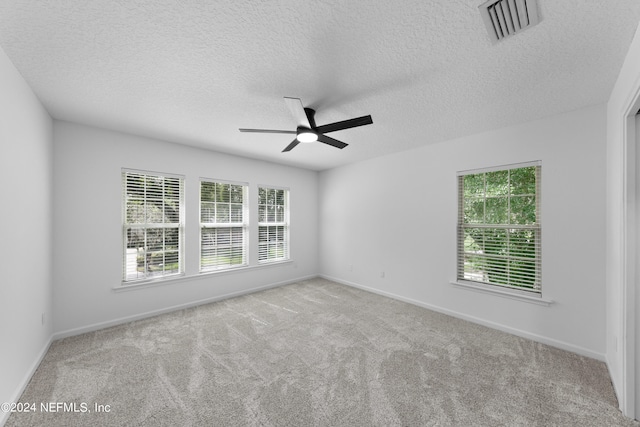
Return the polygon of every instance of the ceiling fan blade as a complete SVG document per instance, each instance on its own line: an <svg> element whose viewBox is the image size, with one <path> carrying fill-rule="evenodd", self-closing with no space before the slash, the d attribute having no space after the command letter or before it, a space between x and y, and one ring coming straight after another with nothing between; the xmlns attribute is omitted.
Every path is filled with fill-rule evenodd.
<svg viewBox="0 0 640 427"><path fill-rule="evenodd" d="M299 144L299 142L297 138L293 140L282 152L286 152L290 151Z"/></svg>
<svg viewBox="0 0 640 427"><path fill-rule="evenodd" d="M342 149L348 145L348 144L322 134L318 134L318 141L338 148Z"/></svg>
<svg viewBox="0 0 640 427"><path fill-rule="evenodd" d="M312 128L308 118L301 100L298 98L284 97L287 106L291 112L300 127L301 126L308 128Z"/></svg>
<svg viewBox="0 0 640 427"><path fill-rule="evenodd" d="M320 126L314 129L321 133L326 133L360 126L372 124L373 122L370 114L369 115L356 118L333 123Z"/></svg>
<svg viewBox="0 0 640 427"><path fill-rule="evenodd" d="M288 134L294 134L298 133L296 131L284 130L280 130L260 129L252 129L240 128L239 131L241 132L262 133L267 133Z"/></svg>

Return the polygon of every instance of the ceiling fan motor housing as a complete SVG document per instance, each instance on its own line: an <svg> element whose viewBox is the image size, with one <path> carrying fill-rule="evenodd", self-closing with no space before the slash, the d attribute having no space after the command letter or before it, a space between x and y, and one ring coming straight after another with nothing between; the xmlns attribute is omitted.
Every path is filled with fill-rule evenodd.
<svg viewBox="0 0 640 427"><path fill-rule="evenodd" d="M315 117L315 111L314 109L305 107L304 110L306 114L308 120L312 130L316 128Z"/></svg>

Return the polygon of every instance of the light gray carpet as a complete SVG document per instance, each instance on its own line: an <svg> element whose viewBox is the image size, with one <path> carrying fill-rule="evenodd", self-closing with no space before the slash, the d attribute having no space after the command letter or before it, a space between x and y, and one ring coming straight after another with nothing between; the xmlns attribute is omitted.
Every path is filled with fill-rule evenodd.
<svg viewBox="0 0 640 427"><path fill-rule="evenodd" d="M6 426L105 426L134 425L163 426L431 426L594 426L639 425L621 416L605 365L600 362L411 305L320 279L316 279L176 312L54 342L23 395L20 402L75 402L79 411L83 402L91 412L33 413L12 414ZM110 405L110 413L94 413L95 404Z"/></svg>

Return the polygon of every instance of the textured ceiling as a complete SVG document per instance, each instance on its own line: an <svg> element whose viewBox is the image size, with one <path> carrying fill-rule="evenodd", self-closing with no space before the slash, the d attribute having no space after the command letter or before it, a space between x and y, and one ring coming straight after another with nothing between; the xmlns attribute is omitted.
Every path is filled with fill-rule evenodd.
<svg viewBox="0 0 640 427"><path fill-rule="evenodd" d="M0 0L0 45L54 118L87 124L260 159L319 170L526 121L607 101L640 18L639 0L537 0L541 23L496 45L491 43L477 8L484 0L365 0L267 1L243 0L117 0L52 0L46 1ZM350 144L343 151L323 144L301 144L289 153L280 153L292 136L239 133L238 127L294 129L296 125L282 97L297 97L315 110L318 125L370 114L375 124L329 134Z"/></svg>

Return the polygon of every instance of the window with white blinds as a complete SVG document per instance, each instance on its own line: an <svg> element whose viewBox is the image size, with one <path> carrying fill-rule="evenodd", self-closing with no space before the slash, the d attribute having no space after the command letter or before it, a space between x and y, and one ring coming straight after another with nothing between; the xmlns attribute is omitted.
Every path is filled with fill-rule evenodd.
<svg viewBox="0 0 640 427"><path fill-rule="evenodd" d="M528 291L541 294L541 232L540 209L540 186L541 166L539 162L478 171L462 172L458 174L458 246L457 279Z"/></svg>
<svg viewBox="0 0 640 427"><path fill-rule="evenodd" d="M289 259L289 191L285 189L263 187L259 187L258 209L259 235L258 261L261 263L280 261Z"/></svg>
<svg viewBox="0 0 640 427"><path fill-rule="evenodd" d="M123 192L123 268L123 282L133 282L181 274L184 272L183 261L184 209L184 178L180 176L160 174L138 171L122 170Z"/></svg>
<svg viewBox="0 0 640 427"><path fill-rule="evenodd" d="M248 218L246 202L247 198L247 188L245 184L221 182L201 179L200 186L200 225L201 229L200 260L200 272L233 268L247 265Z"/></svg>

